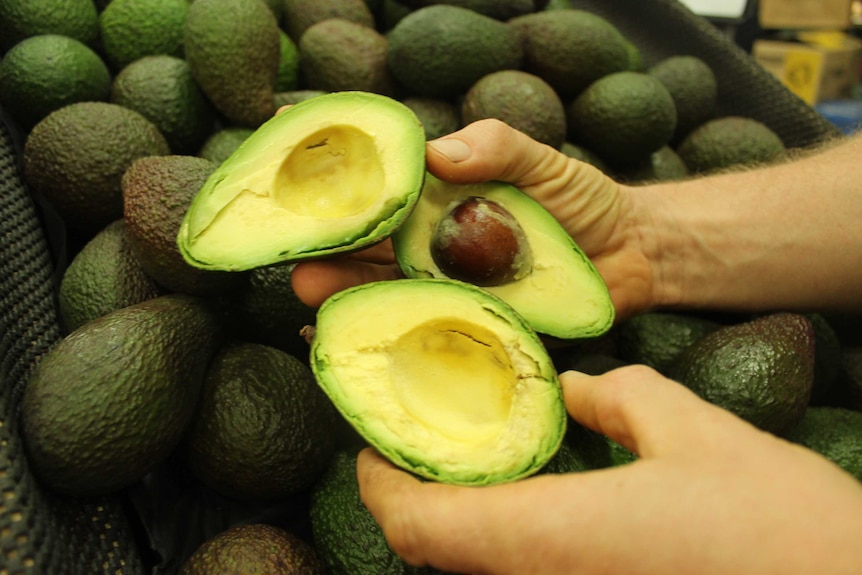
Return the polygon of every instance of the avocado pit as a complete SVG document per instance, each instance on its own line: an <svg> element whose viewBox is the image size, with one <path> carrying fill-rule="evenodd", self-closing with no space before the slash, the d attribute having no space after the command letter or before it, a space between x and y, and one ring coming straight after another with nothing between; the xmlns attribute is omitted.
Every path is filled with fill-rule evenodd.
<svg viewBox="0 0 862 575"><path fill-rule="evenodd" d="M532 264L532 254L525 234L517 220L507 209L498 203L481 197L468 197L454 205L445 216L440 219L431 238L431 257L440 270L449 277L484 287L508 284L529 274Z"/></svg>

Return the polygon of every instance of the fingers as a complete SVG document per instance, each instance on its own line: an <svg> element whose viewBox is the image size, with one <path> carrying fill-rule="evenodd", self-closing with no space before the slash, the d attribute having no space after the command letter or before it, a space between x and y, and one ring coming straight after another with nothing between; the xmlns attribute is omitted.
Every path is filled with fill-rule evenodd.
<svg viewBox="0 0 862 575"><path fill-rule="evenodd" d="M572 371L564 372L560 377L568 410L572 417L584 425L609 437L642 457L652 457L676 452L683 453L720 445L729 435L749 426L729 413L701 399L682 385L664 377L646 366L637 365L616 369L599 376L590 376Z"/></svg>
<svg viewBox="0 0 862 575"><path fill-rule="evenodd" d="M298 263L291 274L291 280L293 289L298 298L307 305L314 307L318 307L332 294L354 286L373 281L390 280L401 278L401 273L395 264L383 264L349 258L348 257L326 260L320 260Z"/></svg>
<svg viewBox="0 0 862 575"><path fill-rule="evenodd" d="M549 146L538 142L498 120L489 119L474 122L458 131L428 143L426 157L428 170L441 179L456 183L476 183L492 180L499 180L514 183L520 186L530 186L549 179L549 173L563 169L567 158Z"/></svg>

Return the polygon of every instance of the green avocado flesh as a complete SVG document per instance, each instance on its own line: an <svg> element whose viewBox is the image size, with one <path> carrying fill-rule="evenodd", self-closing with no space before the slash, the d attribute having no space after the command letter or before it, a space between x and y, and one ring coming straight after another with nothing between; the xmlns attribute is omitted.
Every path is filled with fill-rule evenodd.
<svg viewBox="0 0 862 575"><path fill-rule="evenodd" d="M389 97L367 92L346 91L328 94L296 104L270 119L245 140L203 185L187 211L176 242L187 261L198 268L236 271L283 262L295 261L348 251L357 250L385 239L405 218L417 200L424 178L425 135L421 123L408 107Z"/></svg>
<svg viewBox="0 0 862 575"><path fill-rule="evenodd" d="M427 173L421 196L412 213L392 237L397 261L403 273L410 278L447 277L434 260L431 247L438 222L455 205L468 198L482 198L495 202L513 215L524 232L531 256L531 263L526 273L518 274L513 281L496 285L483 285L485 289L503 299L523 316L537 332L562 339L579 339L599 336L609 330L614 321L615 312L606 284L589 259L555 218L537 202L512 185L499 182L464 185L446 183Z"/></svg>
<svg viewBox="0 0 862 575"><path fill-rule="evenodd" d="M538 336L510 306L483 289L464 282L445 279L406 279L369 283L334 294L320 307L311 348L311 365L319 384L345 418L372 446L398 466L428 479L462 485L484 485L513 480L535 473L555 454L565 434L567 415L556 370Z"/></svg>

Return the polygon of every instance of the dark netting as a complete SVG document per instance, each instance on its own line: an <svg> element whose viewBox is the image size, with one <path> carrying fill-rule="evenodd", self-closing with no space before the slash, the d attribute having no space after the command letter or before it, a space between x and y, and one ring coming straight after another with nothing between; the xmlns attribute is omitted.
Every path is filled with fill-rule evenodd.
<svg viewBox="0 0 862 575"><path fill-rule="evenodd" d="M83 501L58 497L43 489L30 474L18 432L16 409L25 381L40 357L61 337L53 299L59 270L63 267L63 233L57 222L29 195L20 177L14 135L0 114L0 306L0 374L3 386L0 395L0 572L8 574L134 574L147 572L135 532L136 516L127 511L125 500L119 496ZM719 113L743 115L765 122L791 147L806 146L839 134L836 128L794 95L721 32L674 0L574 0L573 6L593 11L611 21L640 48L647 65L674 54L688 54L700 57L714 69L720 88Z"/></svg>

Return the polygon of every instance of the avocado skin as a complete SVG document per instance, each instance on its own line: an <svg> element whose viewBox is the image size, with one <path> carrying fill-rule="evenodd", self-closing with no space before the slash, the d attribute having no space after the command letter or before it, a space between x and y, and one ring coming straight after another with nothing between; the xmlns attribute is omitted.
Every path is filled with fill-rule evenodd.
<svg viewBox="0 0 862 575"><path fill-rule="evenodd" d="M811 406L798 425L786 434L785 438L792 442L800 444L816 452L832 461L862 482L862 411L834 406Z"/></svg>
<svg viewBox="0 0 862 575"><path fill-rule="evenodd" d="M734 167L752 166L776 161L784 157L786 149L780 137L762 122L749 118L737 116L725 116L705 122L688 134L676 147L676 151L692 173L711 173Z"/></svg>
<svg viewBox="0 0 862 575"><path fill-rule="evenodd" d="M718 84L711 67L698 57L687 55L678 55L665 58L648 69L647 73L659 79L668 90L673 98L677 112L677 124L673 141L679 141L694 129L715 116L718 99Z"/></svg>
<svg viewBox="0 0 862 575"><path fill-rule="evenodd" d="M647 312L628 319L619 326L619 357L627 362L644 364L666 375L677 358L700 338L720 327L718 323L695 315L670 312Z"/></svg>
<svg viewBox="0 0 862 575"><path fill-rule="evenodd" d="M116 491L137 481L165 459L179 443L193 415L207 366L221 342L222 333L220 318L203 300L188 295L170 294L120 309L88 323L64 338L43 357L27 383L21 403L22 433L34 474L55 491L80 496L92 496Z"/></svg>
<svg viewBox="0 0 862 575"><path fill-rule="evenodd" d="M356 471L357 450L338 449L331 460L328 469L312 489L310 513L313 540L315 547L326 564L329 575L444 575L441 571L429 567L415 568L403 561L389 546L379 525L361 501Z"/></svg>
<svg viewBox="0 0 862 575"><path fill-rule="evenodd" d="M813 385L814 371L815 336L811 322L805 315L783 312L763 316L743 323L724 326L702 337L684 351L669 369L669 376L688 387L704 399L733 413L763 430L780 435L793 428L803 417L808 406Z"/></svg>
<svg viewBox="0 0 862 575"><path fill-rule="evenodd" d="M281 54L280 28L273 13L261 0L196 0L191 5L186 19L183 38L185 58L195 79L204 93L218 110L233 124L256 129L275 113L274 94Z"/></svg>
<svg viewBox="0 0 862 575"><path fill-rule="evenodd" d="M325 575L325 569L322 561L309 543L285 529L264 523L248 523L235 525L215 535L207 540L184 562L179 571L179 575Z"/></svg>
<svg viewBox="0 0 862 575"><path fill-rule="evenodd" d="M67 334L88 322L118 309L157 297L163 292L152 278L147 275L137 258L131 252L123 219L119 219L109 225L86 244L75 256L64 272L58 292L58 310L64 334Z"/></svg>
<svg viewBox="0 0 862 575"><path fill-rule="evenodd" d="M534 0L396 0L401 4L416 9L437 4L444 4L462 7L495 19L504 21L538 10Z"/></svg>
<svg viewBox="0 0 862 575"><path fill-rule="evenodd" d="M409 95L450 99L460 95L483 76L495 71L520 68L523 57L523 49L519 34L505 23L461 7L439 4L418 9L405 16L387 35L389 46L387 61L393 75L405 88Z"/></svg>

